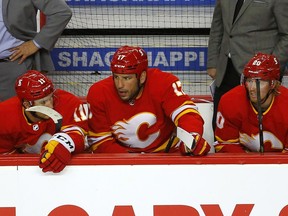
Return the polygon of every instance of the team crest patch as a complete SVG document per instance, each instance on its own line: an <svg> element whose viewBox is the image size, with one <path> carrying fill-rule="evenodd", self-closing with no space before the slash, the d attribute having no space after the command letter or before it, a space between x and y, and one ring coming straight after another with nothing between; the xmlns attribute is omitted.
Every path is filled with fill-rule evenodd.
<svg viewBox="0 0 288 216"><path fill-rule="evenodd" d="M39 125L38 124L34 124L33 126L33 130L36 131L40 130L39 129Z"/></svg>

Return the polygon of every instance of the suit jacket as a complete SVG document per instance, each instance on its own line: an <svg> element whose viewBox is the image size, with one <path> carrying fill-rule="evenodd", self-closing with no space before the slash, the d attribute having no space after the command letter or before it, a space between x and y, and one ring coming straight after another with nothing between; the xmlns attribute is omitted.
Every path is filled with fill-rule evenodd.
<svg viewBox="0 0 288 216"><path fill-rule="evenodd" d="M2 0L2 6L3 20L7 28L11 35L18 39L25 41L33 39L42 47L34 56L34 63L35 69L42 71L47 71L54 70L54 66L51 58L50 53L61 34L71 18L72 14L71 10L64 0ZM36 15L38 9L44 13L46 17L46 23L37 34L37 24Z"/></svg>
<svg viewBox="0 0 288 216"><path fill-rule="evenodd" d="M238 0L217 0L214 12L210 33L208 49L208 57L207 68L216 68L216 84L219 88L223 79L225 73L229 52L231 55L231 59L236 70L241 74L245 66L248 62L257 52L261 52L269 54L274 54L280 61L282 74L284 73L284 69L288 59L288 0L246 0L234 22L232 24L235 7Z"/></svg>

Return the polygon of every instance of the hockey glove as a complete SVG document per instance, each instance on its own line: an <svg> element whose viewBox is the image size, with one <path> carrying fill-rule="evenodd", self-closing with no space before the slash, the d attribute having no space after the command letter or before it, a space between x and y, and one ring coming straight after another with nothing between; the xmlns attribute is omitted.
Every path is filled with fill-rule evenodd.
<svg viewBox="0 0 288 216"><path fill-rule="evenodd" d="M48 142L45 147L44 151L41 153L40 158L40 162L39 167L43 170L41 171L46 172L50 171L56 173L61 172L70 161L71 159L71 154L75 149L75 145L73 141L70 136L65 133L57 133L52 136L52 137Z"/></svg>
<svg viewBox="0 0 288 216"><path fill-rule="evenodd" d="M192 135L194 138L194 142L191 149L184 144L186 143L182 142L180 145L180 151L182 155L191 155L200 156L205 155L209 152L211 147L210 146L207 141L203 138L197 133L191 133L191 137Z"/></svg>

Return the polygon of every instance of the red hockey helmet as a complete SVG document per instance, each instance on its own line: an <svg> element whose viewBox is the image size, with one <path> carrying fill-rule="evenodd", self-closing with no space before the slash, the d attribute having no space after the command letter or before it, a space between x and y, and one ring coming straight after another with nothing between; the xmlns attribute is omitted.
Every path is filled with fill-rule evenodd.
<svg viewBox="0 0 288 216"><path fill-rule="evenodd" d="M257 53L246 65L244 69L244 77L245 79L250 78L258 78L262 80L268 80L266 81L273 80L279 80L280 78L280 65L278 59L273 55L265 54L261 53Z"/></svg>
<svg viewBox="0 0 288 216"><path fill-rule="evenodd" d="M147 71L148 65L148 61L146 52L141 48L140 47L126 46L121 46L115 53L111 61L111 69L112 73L127 74L135 74L139 77L143 71Z"/></svg>
<svg viewBox="0 0 288 216"><path fill-rule="evenodd" d="M30 101L32 101L40 99L45 97L53 92L54 92L54 87L52 81L46 77L46 76L39 72L35 70L30 70L25 73L17 78L15 85L15 90L19 99L23 100L24 99Z"/></svg>

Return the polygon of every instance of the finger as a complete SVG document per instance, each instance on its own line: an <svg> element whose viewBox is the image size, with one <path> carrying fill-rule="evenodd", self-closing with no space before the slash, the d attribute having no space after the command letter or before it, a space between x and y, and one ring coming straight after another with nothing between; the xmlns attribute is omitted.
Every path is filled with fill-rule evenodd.
<svg viewBox="0 0 288 216"><path fill-rule="evenodd" d="M43 169L44 168L50 166L50 165L54 160L55 156L54 155L50 155L52 156L47 159L45 159L47 160L43 163L40 162L39 167Z"/></svg>
<svg viewBox="0 0 288 216"><path fill-rule="evenodd" d="M54 156L52 161L51 159L50 161L50 159L45 163L45 167L44 165L42 171L45 172L51 172L49 171L53 172L56 166L56 168L60 165L57 165L57 161L58 161Z"/></svg>
<svg viewBox="0 0 288 216"><path fill-rule="evenodd" d="M19 50L19 46L15 47L14 47L8 50L11 52L18 50Z"/></svg>
<svg viewBox="0 0 288 216"><path fill-rule="evenodd" d="M62 164L61 160L60 162L56 157L55 160L50 164L50 168L51 167L53 171L58 169L58 167L59 169Z"/></svg>
<svg viewBox="0 0 288 216"><path fill-rule="evenodd" d="M22 64L26 59L27 57L24 55L23 54L21 58L18 63L18 64Z"/></svg>
<svg viewBox="0 0 288 216"><path fill-rule="evenodd" d="M53 169L49 166L46 167L41 170L45 173L48 172L53 172Z"/></svg>
<svg viewBox="0 0 288 216"><path fill-rule="evenodd" d="M50 153L46 151L39 157L41 158L40 162L43 163L44 163L51 157L51 153Z"/></svg>
<svg viewBox="0 0 288 216"><path fill-rule="evenodd" d="M52 172L57 173L58 173L62 171L65 167L64 163L63 165L62 163L61 166L57 168L57 169Z"/></svg>
<svg viewBox="0 0 288 216"><path fill-rule="evenodd" d="M46 172L51 171L50 162L50 161L45 162L47 163L41 164L38 166L43 170L41 171Z"/></svg>
<svg viewBox="0 0 288 216"><path fill-rule="evenodd" d="M21 55L19 51L14 52L10 57L10 60L13 61L14 61L21 57Z"/></svg>

